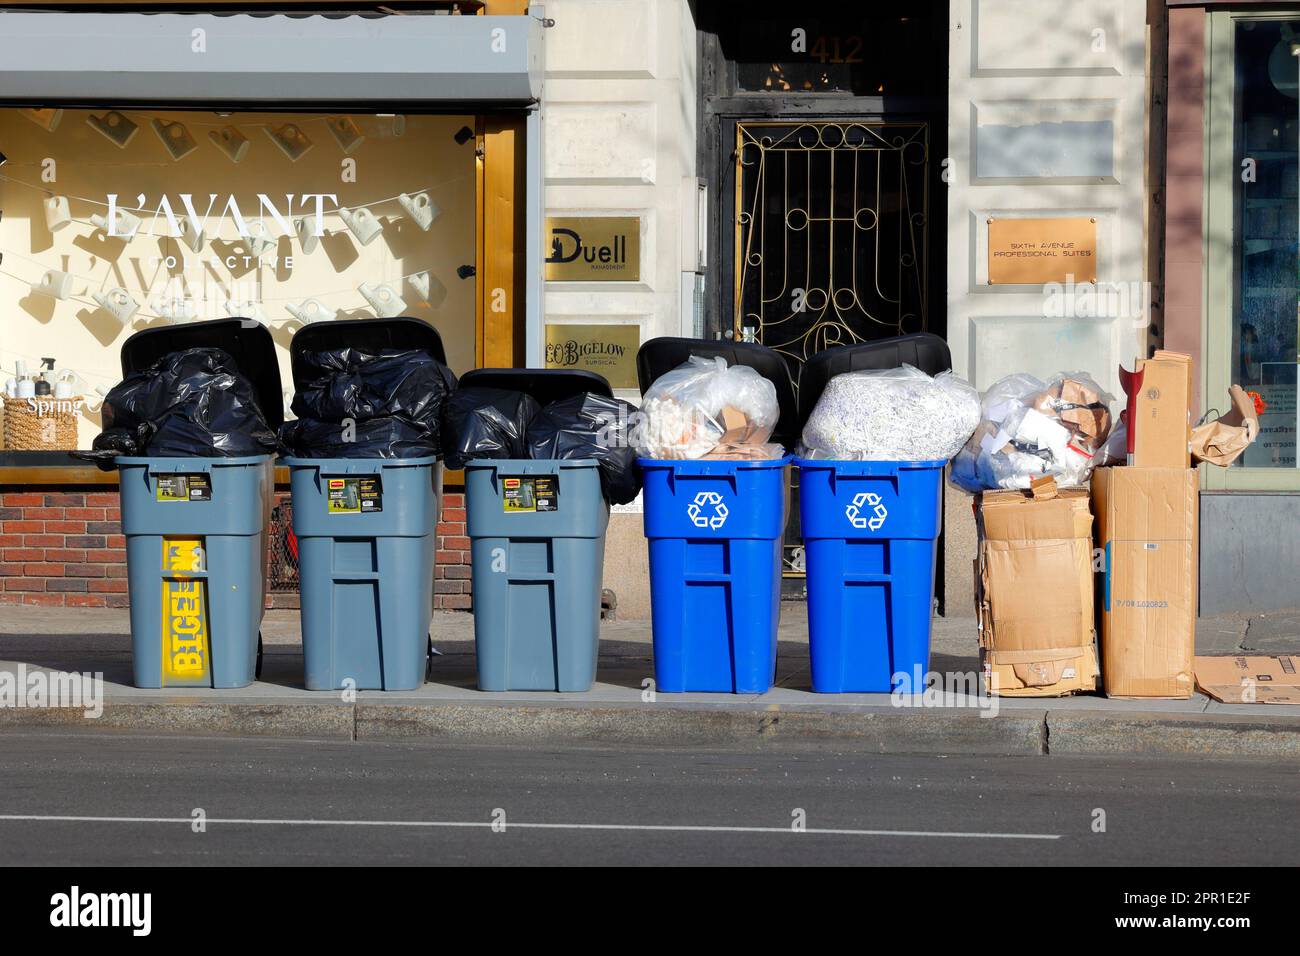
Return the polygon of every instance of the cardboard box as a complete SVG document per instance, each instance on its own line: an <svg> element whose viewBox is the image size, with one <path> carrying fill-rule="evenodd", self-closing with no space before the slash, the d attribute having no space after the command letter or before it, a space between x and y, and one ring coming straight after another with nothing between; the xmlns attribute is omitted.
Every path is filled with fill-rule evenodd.
<svg viewBox="0 0 1300 956"><path fill-rule="evenodd" d="M1133 430L1133 466L1144 468L1168 468L1185 469L1191 467L1190 448L1192 417L1190 412L1193 390L1193 367L1191 358L1188 354L1159 350L1152 358L1137 362L1137 372L1141 374L1141 385L1130 399L1130 426Z"/></svg>
<svg viewBox="0 0 1300 956"><path fill-rule="evenodd" d="M1196 469L1163 469L1118 466L1098 469L1092 475L1092 496L1099 546L1103 549L1104 577L1101 617L1101 666L1105 694L1119 697L1188 698L1194 685L1192 665L1197 603L1197 562L1198 482Z"/></svg>
<svg viewBox="0 0 1300 956"><path fill-rule="evenodd" d="M1229 657L1195 657L1195 673L1197 686L1206 694L1223 703L1300 704L1300 656L1233 656Z"/></svg>
<svg viewBox="0 0 1300 956"><path fill-rule="evenodd" d="M977 563L976 603L980 629L981 663L988 691L1004 696L1057 696L1095 689L1098 670L1095 648L1092 521L1087 490L1057 491L1051 482L1030 492L1008 491L982 493L976 506L980 542Z"/></svg>

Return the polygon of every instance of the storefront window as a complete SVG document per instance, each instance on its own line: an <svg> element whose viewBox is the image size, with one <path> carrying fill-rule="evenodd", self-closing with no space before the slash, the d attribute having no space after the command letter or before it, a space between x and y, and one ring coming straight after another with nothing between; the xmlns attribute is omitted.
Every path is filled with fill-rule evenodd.
<svg viewBox="0 0 1300 956"><path fill-rule="evenodd" d="M1236 23L1235 44L1236 77L1234 110L1235 154L1241 158L1241 174L1235 177L1234 296L1231 381L1258 395L1257 406L1262 408L1260 437L1237 462L1238 467L1296 468L1297 462L1297 375L1300 304L1298 221L1300 174L1297 163L1300 144L1300 60L1292 54L1292 44L1300 44L1300 20L1249 20Z"/></svg>
<svg viewBox="0 0 1300 956"><path fill-rule="evenodd" d="M282 382L291 388L286 345L302 322L393 315L420 317L438 328L457 373L475 365L475 306L473 270L475 259L474 117L121 110L0 110L0 251L0 384L14 377L20 361L34 374L48 358L86 400L77 444L87 448L99 428L97 387L111 387L120 378L119 345L134 331L164 324L234 316L253 318L269 326L281 350Z"/></svg>

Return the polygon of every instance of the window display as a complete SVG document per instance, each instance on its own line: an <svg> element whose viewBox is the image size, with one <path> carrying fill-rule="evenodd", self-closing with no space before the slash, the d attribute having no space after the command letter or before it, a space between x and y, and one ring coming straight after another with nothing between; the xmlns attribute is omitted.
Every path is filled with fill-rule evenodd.
<svg viewBox="0 0 1300 956"><path fill-rule="evenodd" d="M456 372L474 367L475 319L473 268L475 260L475 150L472 117L171 111L106 109L0 109L0 254L0 382L14 381L14 398L48 381L77 406L78 446L87 448L100 427L99 396L119 380L118 351L127 336L147 326L231 317L248 318L270 326L279 348L284 380L289 381L286 345L301 324L344 318L414 316L438 328Z"/></svg>

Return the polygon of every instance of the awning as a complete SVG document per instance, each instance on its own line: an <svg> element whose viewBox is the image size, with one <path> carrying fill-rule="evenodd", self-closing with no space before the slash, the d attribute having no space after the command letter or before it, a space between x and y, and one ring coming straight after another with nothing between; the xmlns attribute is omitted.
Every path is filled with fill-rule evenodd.
<svg viewBox="0 0 1300 956"><path fill-rule="evenodd" d="M367 102L429 107L452 102L469 105L524 106L540 100L542 75L542 24L531 16L363 15L329 16L34 12L0 12L0 102L36 105L62 103L73 105L249 102L273 108Z"/></svg>

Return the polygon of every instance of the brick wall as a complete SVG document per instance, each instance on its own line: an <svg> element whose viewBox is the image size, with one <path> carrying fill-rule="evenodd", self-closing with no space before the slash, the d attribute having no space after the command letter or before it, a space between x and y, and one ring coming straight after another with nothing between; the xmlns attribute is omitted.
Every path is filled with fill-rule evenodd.
<svg viewBox="0 0 1300 956"><path fill-rule="evenodd" d="M436 530L436 557L434 591L434 606L439 609L454 610L469 610L471 606L470 540L467 536L465 502L463 492L444 492L441 518Z"/></svg>
<svg viewBox="0 0 1300 956"><path fill-rule="evenodd" d="M124 538L120 535L118 492L62 490L56 492L38 491L6 492L0 495L0 604L19 604L78 607L124 607L128 604Z"/></svg>
<svg viewBox="0 0 1300 956"><path fill-rule="evenodd" d="M119 498L116 491L64 489L57 491L36 489L0 493L0 603L78 607L126 607L129 603L124 539L120 532ZM470 545L466 533L464 495L459 491L444 494L442 519L436 529L437 560L434 585L434 605L440 609L467 610L471 608ZM266 607L298 608L298 593L268 590Z"/></svg>

